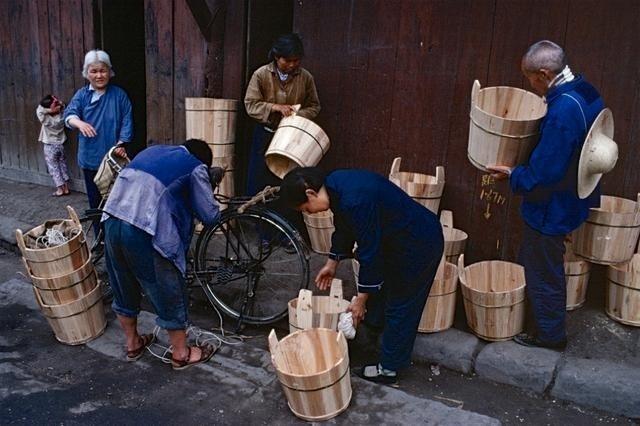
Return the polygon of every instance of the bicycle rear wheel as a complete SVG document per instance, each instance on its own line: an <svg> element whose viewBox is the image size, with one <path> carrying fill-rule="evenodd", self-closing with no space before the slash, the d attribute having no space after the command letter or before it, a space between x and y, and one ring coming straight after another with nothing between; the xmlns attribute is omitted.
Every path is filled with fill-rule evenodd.
<svg viewBox="0 0 640 426"><path fill-rule="evenodd" d="M93 264L96 264L104 257L104 232L100 222L102 215L102 211L98 209L90 209L85 211L85 214L80 220L87 244L92 257Z"/></svg>
<svg viewBox="0 0 640 426"><path fill-rule="evenodd" d="M308 252L297 231L276 213L258 208L252 208L241 214L234 210L225 210L219 222L215 225L207 228L201 233L196 245L195 264L195 274L210 302L228 316L252 324L268 324L279 320L287 315L287 303L298 295L299 289L307 287L309 278Z"/></svg>

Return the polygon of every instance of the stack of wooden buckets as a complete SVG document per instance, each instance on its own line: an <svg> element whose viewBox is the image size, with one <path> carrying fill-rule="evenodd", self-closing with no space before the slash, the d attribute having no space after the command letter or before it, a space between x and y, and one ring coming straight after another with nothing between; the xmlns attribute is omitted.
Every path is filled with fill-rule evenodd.
<svg viewBox="0 0 640 426"><path fill-rule="evenodd" d="M235 194L234 180L236 124L238 109L238 101L231 99L197 98L185 98L186 122L186 139L196 138L205 141L210 147L213 157L213 162L212 166L225 168L226 172L224 177L217 189L217 193L232 198ZM220 206L225 209L225 204Z"/></svg>
<svg viewBox="0 0 640 426"><path fill-rule="evenodd" d="M20 230L16 230L16 239L23 256L23 260L28 274L31 279L36 300L52 329L57 340L64 344L75 345L85 343L101 335L105 329L107 323L102 298L102 293L79 220L74 210L69 205L67 208L71 219L51 220L23 234ZM36 244L36 240L52 228L61 231L68 239L65 243L45 248L39 248Z"/></svg>
<svg viewBox="0 0 640 426"><path fill-rule="evenodd" d="M604 265L608 266L605 311L609 317L624 324L635 326L640 326L640 255L635 252L640 234L640 193L636 201L612 196L601 196L601 204L599 208L592 208L585 223L572 234L573 253L591 263Z"/></svg>
<svg viewBox="0 0 640 426"><path fill-rule="evenodd" d="M289 302L290 334L279 341L273 329L268 337L272 361L290 409L298 417L308 421L321 421L331 419L346 410L352 397L352 392L349 371L349 360L347 342L342 332L336 331L340 313L345 312L349 302L342 298L342 282L334 279L329 296L313 296L310 290L300 290L299 297Z"/></svg>

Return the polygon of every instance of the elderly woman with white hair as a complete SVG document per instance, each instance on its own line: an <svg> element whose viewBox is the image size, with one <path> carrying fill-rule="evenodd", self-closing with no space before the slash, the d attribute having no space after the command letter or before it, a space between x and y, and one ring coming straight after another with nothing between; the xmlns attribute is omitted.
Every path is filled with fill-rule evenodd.
<svg viewBox="0 0 640 426"><path fill-rule="evenodd" d="M90 208L97 208L100 202L100 194L93 180L103 158L111 147L115 145L121 145L115 150L116 155L125 156L126 152L123 145L132 141L133 133L132 108L131 102L125 91L116 85L110 84L110 80L114 75L110 58L108 54L101 50L91 50L85 56L82 74L89 84L78 90L73 97L65 111L64 119L67 127L79 129L78 162L83 172Z"/></svg>

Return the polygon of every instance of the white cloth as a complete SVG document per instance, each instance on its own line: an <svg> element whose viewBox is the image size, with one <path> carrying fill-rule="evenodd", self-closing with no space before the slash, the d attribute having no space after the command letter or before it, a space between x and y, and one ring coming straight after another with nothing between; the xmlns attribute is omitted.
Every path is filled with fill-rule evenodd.
<svg viewBox="0 0 640 426"><path fill-rule="evenodd" d="M338 330L342 332L345 336L345 338L350 340L354 339L356 334L356 330L353 324L353 320L351 312L340 313L338 325Z"/></svg>

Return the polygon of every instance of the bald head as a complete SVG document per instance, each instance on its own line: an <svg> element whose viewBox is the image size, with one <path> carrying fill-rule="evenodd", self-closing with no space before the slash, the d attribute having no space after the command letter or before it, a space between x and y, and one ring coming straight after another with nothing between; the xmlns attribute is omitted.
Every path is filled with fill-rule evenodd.
<svg viewBox="0 0 640 426"><path fill-rule="evenodd" d="M522 65L524 70L531 72L536 72L544 69L549 71L553 74L556 75L562 71L567 64L567 59L563 49L555 43L548 40L542 40L530 46L529 48L522 58Z"/></svg>

